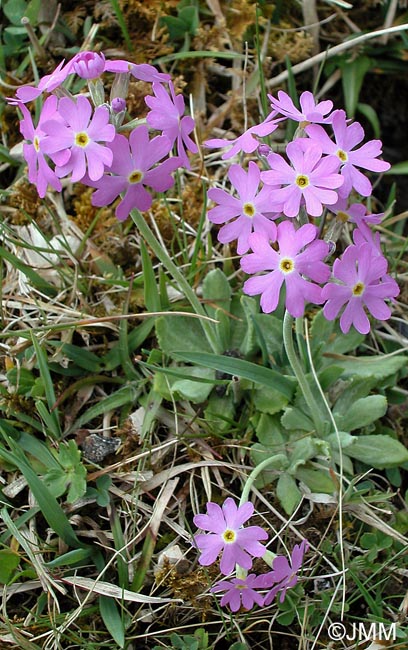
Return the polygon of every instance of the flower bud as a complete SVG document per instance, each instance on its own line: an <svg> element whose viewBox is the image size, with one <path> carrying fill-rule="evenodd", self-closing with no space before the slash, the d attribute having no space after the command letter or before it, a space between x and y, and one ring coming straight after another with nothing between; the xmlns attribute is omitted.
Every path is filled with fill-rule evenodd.
<svg viewBox="0 0 408 650"><path fill-rule="evenodd" d="M87 52L83 52L76 55L73 65L73 69L78 76L84 79L95 79L101 76L104 71L105 65L105 59L104 55L89 51Z"/></svg>
<svg viewBox="0 0 408 650"><path fill-rule="evenodd" d="M260 156L262 156L266 157L270 154L272 150L271 149L267 144L262 143L260 144L259 145L257 151Z"/></svg>
<svg viewBox="0 0 408 650"><path fill-rule="evenodd" d="M112 111L115 113L119 113L126 110L126 100L122 98L118 97L116 97L112 100L111 105Z"/></svg>

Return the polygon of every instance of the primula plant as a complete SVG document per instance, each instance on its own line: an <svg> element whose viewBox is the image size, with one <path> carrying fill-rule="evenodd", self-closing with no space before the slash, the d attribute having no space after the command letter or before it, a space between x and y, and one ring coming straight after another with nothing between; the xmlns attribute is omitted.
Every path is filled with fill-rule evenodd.
<svg viewBox="0 0 408 650"><path fill-rule="evenodd" d="M364 130L358 122L351 123L343 110L334 110L330 100L317 103L310 92L301 93L299 110L286 93L280 90L277 99L270 95L271 113L259 127L268 123L268 136L285 117L299 124L294 139L286 145L286 157L268 150L268 144L261 141L262 131L252 127L245 135L251 136L251 147L245 147L246 139L242 136L240 149L247 153L255 151L253 133L258 137L258 172L254 168L255 162L250 161L247 178L243 166L232 164L229 175L232 185L240 193L240 201L223 190L210 189L207 196L220 205L209 211L208 218L216 224L230 222L221 228L218 237L224 243L236 240L239 255L253 250L241 260L242 269L249 274L268 272L249 279L244 283L244 292L250 295L261 295L261 309L268 313L275 311L278 305L282 286L286 288L286 308L293 317L303 317L305 304L324 305L323 313L329 321L341 314L340 327L345 334L353 325L361 334L367 334L371 328L367 312L378 320L388 320L392 311L385 301L394 299L399 293L398 285L387 273L387 263L368 224L380 222L380 215L368 215L360 197L370 197L372 183L360 169L384 173L391 166L380 158L382 150L380 140L372 140L358 147L364 138ZM355 227L354 242L345 248L340 258L334 256L335 245L341 234L341 228L332 228L335 219L346 227L349 222ZM219 139L206 141L207 148L228 146L230 142ZM234 144L236 154L238 150L238 140Z"/></svg>
<svg viewBox="0 0 408 650"><path fill-rule="evenodd" d="M242 607L246 610L250 610L256 604L261 607L271 604L279 592L280 603L284 601L287 589L294 587L297 582L297 575L302 566L304 555L309 545L304 539L300 545L295 545L289 563L286 557L277 555L266 549L260 542L268 539L268 533L259 526L249 526L244 529L243 524L253 515L254 507L251 502L242 502L238 507L231 497L225 500L221 508L217 503L207 502L207 514L199 514L194 517L194 524L208 533L204 534L195 534L194 543L201 552L199 559L200 564L206 566L213 564L221 551L220 570L223 575L227 576L236 571L236 577L220 581L211 588L211 592L216 593L224 592L220 602L222 606L228 605L232 612L236 612ZM272 569L261 574L247 573L252 567L253 559L262 557ZM250 481L249 477L247 487Z"/></svg>
<svg viewBox="0 0 408 650"><path fill-rule="evenodd" d="M79 182L98 188L93 197L94 206L107 206L121 194L125 194L116 211L118 219L126 219L132 209L147 210L153 199L145 186L158 192L167 191L174 183L171 173L181 166L189 166L186 150L197 152L197 146L189 135L194 127L194 121L188 116L183 117L185 105L183 95L176 95L170 76L159 72L153 66L146 64L137 65L124 60L108 61L103 54L82 51L66 63L62 62L53 73L42 78L36 87L27 86L19 88L14 99L9 102L16 104L23 114L19 129L25 139L23 150L28 166L28 179L36 185L40 196L44 197L49 184L57 191L61 190L61 178L67 177L73 183ZM146 123L131 129L123 126L126 115L126 95L130 77L152 83L154 97L146 96L146 104L153 109L146 114L146 122L154 130L163 133L151 138ZM62 84L73 75L87 81L91 101L84 95L72 96ZM25 103L46 94L45 100L35 127ZM115 74L109 100L105 98L102 76L107 73ZM177 142L177 155L172 156L172 148ZM119 132L125 128L129 133L127 138Z"/></svg>
<svg viewBox="0 0 408 650"><path fill-rule="evenodd" d="M96 637L104 645L100 622L118 647L138 646L207 649L249 650L242 641L262 631L259 648L271 643L271 626L298 624L304 645L317 642L328 617L345 613L347 580L354 581L379 620L390 614L357 575L384 551L400 554L407 527L404 519L387 528L392 544L361 531L381 518L366 508L371 499L381 505L392 497L377 493L375 479L359 480L374 468L400 492L403 486L399 468L408 466L408 451L384 420L394 380L407 364L402 353L363 355L365 336L377 344L396 312L400 276L388 264L383 214L373 190L391 165L383 158L381 140L367 138L363 126L341 108L307 90L295 99L282 90L268 96L270 106L261 117L236 118L232 100L222 112L213 98L190 115L180 88L189 82L187 45L201 43L192 87L207 91L205 73L235 59L225 78L238 72L240 55L234 48L252 2L208 3L184 0L159 6L162 13L177 5L177 36L172 17L154 18L161 47L172 49L161 29L166 25L171 41L188 34L183 50L154 60L159 67L130 61L127 55L80 51L33 84L23 83L7 101L20 117L14 163L32 184L39 215L45 210L58 234L47 241L34 217L26 230L27 264L18 259L14 223L1 228L2 268L18 270L24 316L4 325L3 342L16 358L14 365L7 356L0 385L1 475L19 470L24 480L2 490L1 562L6 601L21 592L12 580L30 581L29 590L43 588L53 609L48 628L44 625L45 593L21 624L32 620L47 646L94 647ZM124 15L138 6L147 22L160 3L109 3L131 51ZM70 222L64 202L74 211L89 210L73 251L59 216ZM361 518L356 547L343 551L345 518ZM106 254L114 224L122 256L135 255L124 268ZM4 278L5 312L18 310L18 299L9 295L15 277ZM235 133L229 140L218 126L200 143L210 113L212 126L225 120ZM96 620L89 646L76 631L81 619ZM245 26L245 39L259 30L264 3L255 3L257 24ZM29 508L13 507L12 499L29 486ZM220 44L237 19L230 50L220 53ZM93 238L97 223L106 238L101 256ZM292 3L278 3L267 23L271 23ZM214 12L216 30L205 30L200 23ZM64 321L71 295L75 303L72 320ZM163 221L172 223L172 239L163 236ZM319 515L330 521L321 537ZM29 318L37 310L40 315L32 328ZM61 260L67 261L55 286ZM4 634L11 641L9 616ZM150 610L159 605L164 619ZM263 73L260 55L256 79ZM55 324L47 314L55 306ZM320 595L318 582L328 580Z"/></svg>

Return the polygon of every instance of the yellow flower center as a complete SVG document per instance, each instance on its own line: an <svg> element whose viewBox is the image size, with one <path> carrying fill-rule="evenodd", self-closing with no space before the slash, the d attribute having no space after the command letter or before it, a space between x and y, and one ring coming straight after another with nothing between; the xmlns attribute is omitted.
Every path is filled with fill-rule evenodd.
<svg viewBox="0 0 408 650"><path fill-rule="evenodd" d="M360 296L363 294L365 287L364 283L360 282L357 282L353 288L352 292L354 296Z"/></svg>
<svg viewBox="0 0 408 650"><path fill-rule="evenodd" d="M296 184L302 189L308 186L309 184L309 178L305 175L298 175L296 178Z"/></svg>
<svg viewBox="0 0 408 650"><path fill-rule="evenodd" d="M230 529L226 529L222 535L224 542L228 544L230 543L234 543L236 539L236 532Z"/></svg>
<svg viewBox="0 0 408 650"><path fill-rule="evenodd" d="M293 260L289 258L283 258L280 262L279 267L282 272L286 274L293 272L295 265Z"/></svg>
<svg viewBox="0 0 408 650"><path fill-rule="evenodd" d="M255 206L251 203L248 202L243 205L243 212L246 216L251 218L255 215L256 211Z"/></svg>
<svg viewBox="0 0 408 650"><path fill-rule="evenodd" d="M139 183L142 179L143 177L143 173L139 170L135 170L129 175L128 180L130 184L134 184Z"/></svg>
<svg viewBox="0 0 408 650"><path fill-rule="evenodd" d="M347 153L340 149L336 152L336 154L342 162L346 162L348 159Z"/></svg>
<svg viewBox="0 0 408 650"><path fill-rule="evenodd" d="M39 152L40 148L40 141L38 137L39 136L35 136L33 141L33 145L36 151Z"/></svg>
<svg viewBox="0 0 408 650"><path fill-rule="evenodd" d="M338 211L337 214L337 219L343 223L345 223L349 221L349 216L346 212L342 211Z"/></svg>
<svg viewBox="0 0 408 650"><path fill-rule="evenodd" d="M75 144L80 147L84 148L89 144L90 140L89 135L85 132L80 132L75 135Z"/></svg>

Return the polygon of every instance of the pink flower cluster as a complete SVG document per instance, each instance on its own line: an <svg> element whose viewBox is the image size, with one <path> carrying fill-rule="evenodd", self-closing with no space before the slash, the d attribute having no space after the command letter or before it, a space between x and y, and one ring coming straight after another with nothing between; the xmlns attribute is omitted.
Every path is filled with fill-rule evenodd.
<svg viewBox="0 0 408 650"><path fill-rule="evenodd" d="M284 602L287 589L296 585L298 572L302 565L303 557L309 546L304 539L300 545L294 545L290 563L285 556L274 556L272 571L259 575L251 573L242 578L244 573L252 568L252 558L261 558L268 552L261 542L267 540L268 535L264 529L258 526L242 527L254 513L254 507L251 502L247 502L238 507L230 496L221 506L212 502L207 502L207 514L199 514L194 517L194 524L208 534L199 533L194 536L195 545L201 552L199 563L205 567L214 563L221 552L220 569L221 573L227 576L233 572L237 566L241 569L241 577L233 577L228 580L222 580L211 588L212 593L225 592L221 599L221 606L228 605L233 612L238 611L241 606L248 611L256 604L263 606L269 605L280 592L279 602Z"/></svg>
<svg viewBox="0 0 408 650"><path fill-rule="evenodd" d="M367 311L377 320L387 320L391 315L391 309L385 301L396 297L399 292L398 284L387 274L387 262L381 251L378 233L373 233L370 226L380 223L382 215L369 214L361 199L371 195L372 187L370 180L361 170L376 172L388 171L390 164L380 159L382 145L380 140L372 140L363 144L364 130L358 122L350 123L343 110L334 110L330 100L317 102L310 92L301 93L299 110L285 92L279 91L277 99L269 95L272 111L261 124L252 127L233 141L222 139L208 140L205 144L209 148L230 147L221 157L227 159L241 152L257 154L262 166L251 160L247 172L241 164L234 163L229 167L228 178L234 193L218 188L208 190L208 198L218 205L209 209L208 216L211 222L222 225L218 233L218 240L224 244L236 241L242 269L252 276L245 282L243 290L250 295L260 295L261 310L268 313L276 309L285 286L285 307L294 318L304 315L305 303L324 305L323 312L327 320L334 320L340 313L340 327L345 334L354 326L360 333L367 334L371 328ZM299 123L295 139L286 145L286 156L275 153L260 139L273 133L285 118ZM342 226L353 226L352 241L330 267L329 259ZM332 213L332 219L324 219L318 228L315 219L326 217L327 213ZM338 224L337 228L329 227L333 220Z"/></svg>
<svg viewBox="0 0 408 650"><path fill-rule="evenodd" d="M120 196L121 200L116 209L116 216L121 220L126 219L132 209L148 210L152 202L151 190L163 193L174 184L172 173L180 167L190 167L187 151L195 153L199 150L190 135L194 128L194 119L184 115L185 105L183 96L176 94L169 75L160 72L148 64L135 64L122 60L107 60L104 55L92 52L80 52L67 63L61 62L53 73L42 78L36 86L22 86L9 102L16 105L21 112L20 130L24 138L23 154L28 166L28 178L37 188L39 196L43 198L50 187L58 192L62 191L61 179L67 177L74 183L79 182L97 189L92 198L93 205L100 207L108 205ZM152 95L144 98L149 109L145 117L145 122L131 130L128 138L118 132L126 116L126 93L130 76L152 84ZM84 93L73 97L62 85L70 75L75 75L87 81L93 104ZM35 125L26 103L46 94L38 120ZM105 102L102 78L103 73L115 74L109 102ZM149 128L159 133L150 138Z"/></svg>

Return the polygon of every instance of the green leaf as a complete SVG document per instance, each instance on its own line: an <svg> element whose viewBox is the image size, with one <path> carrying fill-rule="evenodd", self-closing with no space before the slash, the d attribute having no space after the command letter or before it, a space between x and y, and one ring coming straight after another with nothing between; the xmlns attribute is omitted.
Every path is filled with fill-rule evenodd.
<svg viewBox="0 0 408 650"><path fill-rule="evenodd" d="M171 16L162 16L160 19L159 24L167 27L169 33L169 37L170 41L176 41L182 39L188 30L184 21L177 17Z"/></svg>
<svg viewBox="0 0 408 650"><path fill-rule="evenodd" d="M280 392L273 388L262 386L256 389L254 397L254 402L255 408L259 411L273 415L274 414L279 412L287 405L289 400Z"/></svg>
<svg viewBox="0 0 408 650"><path fill-rule="evenodd" d="M377 469L381 469L398 466L408 462L408 449L397 440L387 435L377 434L379 435L369 435L356 437L354 442L344 450L344 453L352 458L359 460L370 466Z"/></svg>
<svg viewBox="0 0 408 650"><path fill-rule="evenodd" d="M40 404L38 401L36 404L41 416L42 416L51 432L55 438L60 438L62 434L59 418L58 410L55 408L56 400L54 389L54 384L49 370L47 357L36 336L32 333L32 341L36 356L40 374L44 384L49 413L45 413L45 405L40 413Z"/></svg>
<svg viewBox="0 0 408 650"><path fill-rule="evenodd" d="M302 495L294 478L286 473L282 473L279 478L276 487L276 494L284 509L287 515L291 515L294 511L302 499Z"/></svg>
<svg viewBox="0 0 408 650"><path fill-rule="evenodd" d="M230 430L234 425L233 421L235 416L235 412L234 397L232 391L228 391L225 395L219 396L214 390L209 397L208 403L204 411L204 416L206 424L215 435L220 435Z"/></svg>
<svg viewBox="0 0 408 650"><path fill-rule="evenodd" d="M332 479L328 471L321 469L317 470L306 466L299 466L296 471L295 477L301 481L314 493L323 493L332 494L337 490L337 486Z"/></svg>
<svg viewBox="0 0 408 650"><path fill-rule="evenodd" d="M176 351L171 354L174 358L212 368L221 372L246 379L273 388L290 400L293 394L296 383L296 380L292 377L286 376L275 371L241 359L206 353L199 353L180 351Z"/></svg>
<svg viewBox="0 0 408 650"><path fill-rule="evenodd" d="M294 431L298 430L303 431L314 431L315 428L313 423L309 416L300 408L296 406L290 406L286 408L284 413L281 419L282 424L286 429Z"/></svg>
<svg viewBox="0 0 408 650"><path fill-rule="evenodd" d="M378 380L383 379L397 372L407 365L407 357L402 355L394 356L382 356L379 355L364 357L365 356L341 358L336 357L335 361L335 365L343 368L344 372L344 377L359 377L368 378L374 377Z"/></svg>
<svg viewBox="0 0 408 650"><path fill-rule="evenodd" d="M31 390L35 382L35 378L31 371L26 368L23 367L19 368L13 368L7 372L7 379L10 383L15 389L15 394L22 395L27 395Z"/></svg>
<svg viewBox="0 0 408 650"><path fill-rule="evenodd" d="M251 356L258 350L259 346L255 332L253 318L257 315L258 311L257 301L249 296L241 295L238 300L236 295L231 301L231 312L235 318L231 318L231 339L230 348L239 350L244 357Z"/></svg>
<svg viewBox="0 0 408 650"><path fill-rule="evenodd" d="M57 497L62 495L68 488L67 503L73 503L84 495L87 487L86 482L86 478L87 474L86 469L81 462L81 453L74 440L70 440L66 443L61 444L59 448L58 459L60 466L57 468L51 469L44 475L44 482L52 491Z"/></svg>
<svg viewBox="0 0 408 650"><path fill-rule="evenodd" d="M267 351L270 356L274 357L278 354L280 358L283 346L282 321L272 314L263 314L257 313L252 317L257 327L261 333L266 345Z"/></svg>
<svg viewBox="0 0 408 650"><path fill-rule="evenodd" d="M80 347L66 343L62 347L62 353L70 359L75 365L88 371L89 372L99 374L102 369L102 364L99 357L84 347Z"/></svg>
<svg viewBox="0 0 408 650"><path fill-rule="evenodd" d="M393 165L392 164L391 168L387 171L383 173L390 175L392 174L399 175L407 175L408 173L408 160L406 161L400 162Z"/></svg>
<svg viewBox="0 0 408 650"><path fill-rule="evenodd" d="M143 240L141 238L140 243L140 248L141 254L144 289L144 302L148 311L153 312L161 311L161 301L157 285L154 271L151 259Z"/></svg>
<svg viewBox="0 0 408 650"><path fill-rule="evenodd" d="M156 372L153 388L157 392L165 399L169 399L172 394L179 398L186 399L196 404L200 404L205 401L213 389L214 383L214 371L209 368L199 368L193 367L184 369L184 378L175 379L170 376L165 380L163 380L163 373ZM202 383L200 379L206 380Z"/></svg>
<svg viewBox="0 0 408 650"><path fill-rule="evenodd" d="M47 568L54 568L66 566L75 566L80 565L86 562L88 563L90 558L92 554L92 549L88 548L78 548L80 549L75 549L61 555L60 555L53 560L44 563Z"/></svg>
<svg viewBox="0 0 408 650"><path fill-rule="evenodd" d="M353 403L344 415L337 414L335 408L333 412L337 425L342 431L352 431L369 425L385 415L387 408L387 401L385 397L381 395L372 395L359 399Z"/></svg>
<svg viewBox="0 0 408 650"><path fill-rule="evenodd" d="M3 10L5 15L12 24L20 26L21 20L24 16L27 8L27 3L23 0L8 0L4 5Z"/></svg>
<svg viewBox="0 0 408 650"><path fill-rule="evenodd" d="M20 557L18 553L6 548L7 549L0 550L0 584L4 585L8 584L20 562Z"/></svg>
<svg viewBox="0 0 408 650"><path fill-rule="evenodd" d="M42 0L32 0L28 3L25 15L29 20L31 25L37 25L38 21L38 14L40 10L41 6Z"/></svg>
<svg viewBox="0 0 408 650"><path fill-rule="evenodd" d="M0 162L5 162L13 166L17 166L19 164L17 160L11 155L8 148L3 145L0 144ZM24 32L26 35L26 31L24 28Z"/></svg>
<svg viewBox="0 0 408 650"><path fill-rule="evenodd" d="M125 648L125 631L123 619L118 609L118 607L115 601L107 596L99 596L99 608L102 619L108 631L117 645L121 648Z"/></svg>
<svg viewBox="0 0 408 650"><path fill-rule="evenodd" d="M9 262L15 268L22 272L40 292L44 293L50 297L55 297L57 293L57 288L43 279L42 276L37 273L29 266L23 262L15 255L0 245L0 258L1 258ZM14 2L14 0L9 1Z"/></svg>
<svg viewBox="0 0 408 650"><path fill-rule="evenodd" d="M364 115L364 116L368 121L371 125L373 129L374 137L377 139L379 139L381 135L381 130L380 123L377 112L375 110L371 105L365 103L357 102L357 110Z"/></svg>
<svg viewBox="0 0 408 650"><path fill-rule="evenodd" d="M87 546L79 541L66 515L52 494L27 463L22 451L19 450L18 445L8 438L10 446L13 448L13 453L8 452L0 446L0 457L16 466L24 476L33 494L44 517L49 525L62 540L69 546L76 548ZM0 423L0 430L2 429Z"/></svg>
<svg viewBox="0 0 408 650"><path fill-rule="evenodd" d="M210 346L203 332L202 327L197 319L176 315L178 316L163 316L156 319L156 333L161 351L171 356L174 351L182 348L186 351L193 352L200 350L207 352L211 352Z"/></svg>
<svg viewBox="0 0 408 650"><path fill-rule="evenodd" d="M327 457L330 456L330 450L327 442L313 437L307 436L294 441L291 445L291 452L289 456L290 465L288 470L291 474L295 474L299 466L305 465L306 461L320 455Z"/></svg>
<svg viewBox="0 0 408 650"><path fill-rule="evenodd" d="M203 298L206 303L206 310L209 316L215 318L217 307L225 311L225 312L229 312L232 292L229 282L225 274L219 269L214 269L207 274L203 282L202 290Z"/></svg>
<svg viewBox="0 0 408 650"><path fill-rule="evenodd" d="M160 57L153 61L154 64L159 64L171 62L177 60L183 59L198 58L211 58L218 59L216 58L235 60L244 60L245 56L240 53L235 52L231 51L212 51L214 50L204 51L191 50L187 52L178 52Z"/></svg>
<svg viewBox="0 0 408 650"><path fill-rule="evenodd" d="M112 410L115 410L125 405L132 405L136 400L140 391L140 387L137 388L135 384L128 384L91 407L76 420L69 428L68 433L82 427L86 423L98 416Z"/></svg>
<svg viewBox="0 0 408 650"><path fill-rule="evenodd" d="M369 57L363 56L359 56L353 60L348 59L343 61L341 66L342 74L342 81L346 112L349 118L354 118L357 105L363 81L366 74L373 66L373 62Z"/></svg>

